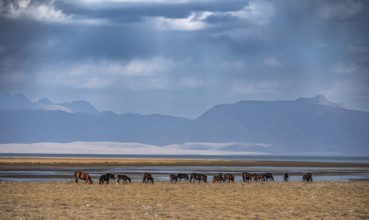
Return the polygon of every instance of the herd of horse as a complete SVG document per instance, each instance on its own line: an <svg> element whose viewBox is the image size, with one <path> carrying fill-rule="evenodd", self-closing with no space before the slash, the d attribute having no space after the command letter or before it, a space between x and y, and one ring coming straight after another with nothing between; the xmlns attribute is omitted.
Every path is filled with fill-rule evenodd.
<svg viewBox="0 0 369 220"><path fill-rule="evenodd" d="M185 173L180 173L176 174L170 174L169 177L171 183L175 183L183 180L188 181L191 183L198 181L198 183L202 182L207 183L208 178L207 175L199 173L192 173L189 175ZM272 173L262 173L264 174L256 173L252 174L247 172L242 172L242 178L243 182L248 182L253 181L257 182L262 181L274 181ZM100 176L99 180L99 184L102 185L105 183L108 184L110 180L116 180L118 185L121 179L124 184L131 183L131 178L125 175L116 175L109 173ZM227 173L223 175L222 173L218 173L217 175L213 176L212 180L214 184L215 183L227 182L230 183L235 181L235 178L233 174ZM75 171L74 176L76 185L79 179L91 184L93 183L92 179L87 172L79 171ZM154 184L154 179L151 173L144 173L142 183L149 183ZM312 173L307 173L302 176L303 182L311 182L313 181L312 177ZM288 181L289 177L289 173L284 173L284 181Z"/></svg>

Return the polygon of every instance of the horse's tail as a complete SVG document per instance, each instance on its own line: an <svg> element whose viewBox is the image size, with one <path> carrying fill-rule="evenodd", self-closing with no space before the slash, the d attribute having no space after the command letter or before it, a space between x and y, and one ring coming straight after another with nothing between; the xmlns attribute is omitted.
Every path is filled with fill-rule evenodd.
<svg viewBox="0 0 369 220"><path fill-rule="evenodd" d="M131 182L131 178L128 177L128 180L130 184Z"/></svg>

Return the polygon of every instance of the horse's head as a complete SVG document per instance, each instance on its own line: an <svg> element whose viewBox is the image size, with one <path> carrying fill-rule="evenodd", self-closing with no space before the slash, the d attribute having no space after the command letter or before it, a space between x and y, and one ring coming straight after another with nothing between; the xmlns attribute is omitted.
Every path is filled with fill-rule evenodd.
<svg viewBox="0 0 369 220"><path fill-rule="evenodd" d="M88 180L87 178L89 184L93 184L93 182L90 176L88 176Z"/></svg>

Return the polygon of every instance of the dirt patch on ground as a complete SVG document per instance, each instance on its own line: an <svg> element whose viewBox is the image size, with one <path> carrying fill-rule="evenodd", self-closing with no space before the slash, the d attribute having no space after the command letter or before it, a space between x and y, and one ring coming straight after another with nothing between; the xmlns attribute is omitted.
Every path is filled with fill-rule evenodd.
<svg viewBox="0 0 369 220"><path fill-rule="evenodd" d="M369 181L362 182L325 182L315 183L289 182L229 183L214 184L182 183L173 184L161 182L153 184L134 183L123 185L110 184L102 186L95 184L53 183L0 183L1 194L0 205L0 219L119 219L224 219L299 219L303 218L316 219L340 219L344 218L355 219L369 219Z"/></svg>

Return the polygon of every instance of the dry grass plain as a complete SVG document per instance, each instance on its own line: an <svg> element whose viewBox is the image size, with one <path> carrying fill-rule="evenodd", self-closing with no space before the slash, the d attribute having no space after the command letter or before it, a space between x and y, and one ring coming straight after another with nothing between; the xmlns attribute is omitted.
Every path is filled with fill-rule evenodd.
<svg viewBox="0 0 369 220"><path fill-rule="evenodd" d="M68 166L84 165L92 167L95 166L247 166L270 166L293 167L299 166L314 167L352 167L369 168L369 163L362 164L358 163L345 163L323 162L309 162L287 161L262 161L246 160L202 159L182 159L174 158L176 159L166 158L65 158L59 157L55 158L39 157L30 158L18 157L5 157L0 159L0 169L5 169L21 167L28 167L28 168L44 166L55 166L59 167L63 166L67 167Z"/></svg>
<svg viewBox="0 0 369 220"><path fill-rule="evenodd" d="M0 203L0 219L151 219L369 219L369 180L360 182L317 182L311 183L291 182L233 183L216 184L212 183L204 184L196 184L185 183L171 184L167 182L159 182L152 185L139 183L123 184L119 185L113 184L101 186L95 183L91 185L87 184L75 184L71 182L43 183L10 183L6 182L0 183L1 196Z"/></svg>

